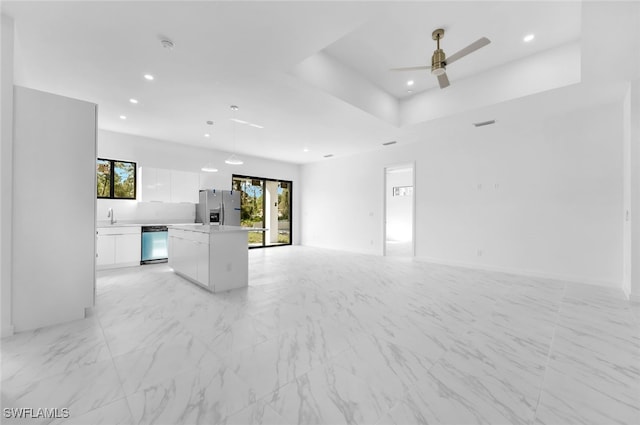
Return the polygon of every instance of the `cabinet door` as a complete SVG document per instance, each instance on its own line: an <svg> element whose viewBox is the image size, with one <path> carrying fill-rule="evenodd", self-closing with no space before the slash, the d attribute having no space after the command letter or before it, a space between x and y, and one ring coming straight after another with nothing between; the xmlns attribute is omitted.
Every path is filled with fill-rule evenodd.
<svg viewBox="0 0 640 425"><path fill-rule="evenodd" d="M157 169L156 191L156 201L167 202L171 202L171 171L164 169Z"/></svg>
<svg viewBox="0 0 640 425"><path fill-rule="evenodd" d="M185 264L186 252L185 254L186 246L186 242L184 239L177 237L171 237L172 241L170 256L170 261L172 261L173 266L174 270L181 273L185 273Z"/></svg>
<svg viewBox="0 0 640 425"><path fill-rule="evenodd" d="M100 266L111 265L115 263L115 235L97 235L96 250L97 254L96 261L96 265Z"/></svg>
<svg viewBox="0 0 640 425"><path fill-rule="evenodd" d="M170 170L161 169L150 167L142 167L141 171L142 175L142 185L141 200L147 202L155 201L166 202L171 202L171 174Z"/></svg>
<svg viewBox="0 0 640 425"><path fill-rule="evenodd" d="M147 202L156 200L157 186L157 169L150 167L141 167L141 200Z"/></svg>
<svg viewBox="0 0 640 425"><path fill-rule="evenodd" d="M174 248L174 243L175 237L170 235L168 238L168 263L169 267L175 269L174 260L175 253Z"/></svg>
<svg viewBox="0 0 640 425"><path fill-rule="evenodd" d="M171 170L171 201L176 203L180 202L199 203L199 175L195 173L173 170Z"/></svg>
<svg viewBox="0 0 640 425"><path fill-rule="evenodd" d="M124 235L115 235L115 264L126 263L139 263L141 256L141 238L140 234L128 234Z"/></svg>
<svg viewBox="0 0 640 425"><path fill-rule="evenodd" d="M187 249L186 254L187 254L186 263L186 269L185 271L187 275L193 279L198 280L197 277L197 242L190 240L186 240Z"/></svg>
<svg viewBox="0 0 640 425"><path fill-rule="evenodd" d="M175 237L173 241L173 265L174 270L192 279L197 280L197 274L195 254L195 242L183 238Z"/></svg>
<svg viewBox="0 0 640 425"><path fill-rule="evenodd" d="M196 242L196 255L195 255L197 266L197 280L202 284L208 287L209 285L209 243L204 243Z"/></svg>

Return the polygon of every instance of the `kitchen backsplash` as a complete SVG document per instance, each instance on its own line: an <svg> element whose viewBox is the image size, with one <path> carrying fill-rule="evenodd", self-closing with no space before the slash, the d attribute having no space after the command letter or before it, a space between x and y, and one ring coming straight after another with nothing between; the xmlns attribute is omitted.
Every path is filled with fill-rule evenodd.
<svg viewBox="0 0 640 425"><path fill-rule="evenodd" d="M109 208L113 209L116 221L123 223L142 223L151 224L156 223L160 224L181 223L195 222L195 204L187 203L140 202L136 201L104 199L98 199L96 215L97 222L108 222L107 212Z"/></svg>

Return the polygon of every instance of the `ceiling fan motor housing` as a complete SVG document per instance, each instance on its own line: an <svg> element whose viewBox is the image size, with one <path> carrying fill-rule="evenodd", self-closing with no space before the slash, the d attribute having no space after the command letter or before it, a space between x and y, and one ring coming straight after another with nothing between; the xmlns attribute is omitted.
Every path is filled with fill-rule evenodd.
<svg viewBox="0 0 640 425"><path fill-rule="evenodd" d="M434 51L432 58L431 73L436 76L444 74L446 70L445 58L446 58L444 51L442 49L438 49Z"/></svg>

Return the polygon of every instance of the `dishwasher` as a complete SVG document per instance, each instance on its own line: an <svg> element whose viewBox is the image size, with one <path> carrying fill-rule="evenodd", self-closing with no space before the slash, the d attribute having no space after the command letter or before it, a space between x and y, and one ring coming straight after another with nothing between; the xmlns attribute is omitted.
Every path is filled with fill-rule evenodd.
<svg viewBox="0 0 640 425"><path fill-rule="evenodd" d="M168 261L168 230L167 226L143 226L141 229L141 265L145 264L162 263Z"/></svg>

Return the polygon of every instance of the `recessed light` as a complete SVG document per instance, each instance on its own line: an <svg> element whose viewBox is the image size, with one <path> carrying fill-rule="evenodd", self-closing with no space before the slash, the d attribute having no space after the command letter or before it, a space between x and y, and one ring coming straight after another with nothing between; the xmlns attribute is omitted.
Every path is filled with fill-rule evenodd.
<svg viewBox="0 0 640 425"><path fill-rule="evenodd" d="M524 42L531 42L535 37L535 35L533 34L527 34L523 39Z"/></svg>
<svg viewBox="0 0 640 425"><path fill-rule="evenodd" d="M413 80L409 80L407 83L408 86L412 86L414 85L414 81Z"/></svg>
<svg viewBox="0 0 640 425"><path fill-rule="evenodd" d="M124 115L120 115L119 118L123 120L125 120L128 118Z"/></svg>
<svg viewBox="0 0 640 425"><path fill-rule="evenodd" d="M150 74L145 74L144 77L145 79L150 81L154 80L154 76Z"/></svg>
<svg viewBox="0 0 640 425"><path fill-rule="evenodd" d="M390 141L388 142L382 143L383 146L387 146L392 145L397 143L397 141Z"/></svg>
<svg viewBox="0 0 640 425"><path fill-rule="evenodd" d="M304 152L309 152L309 149L308 148L304 148L303 151Z"/></svg>
<svg viewBox="0 0 640 425"><path fill-rule="evenodd" d="M139 103L137 99L131 98L130 97L129 102L133 104L137 104Z"/></svg>
<svg viewBox="0 0 640 425"><path fill-rule="evenodd" d="M335 156L332 154L328 154L324 155L324 158L329 158Z"/></svg>
<svg viewBox="0 0 640 425"><path fill-rule="evenodd" d="M249 123L250 126L256 128L262 129L265 127L255 124Z"/></svg>
<svg viewBox="0 0 640 425"><path fill-rule="evenodd" d="M207 133L203 135L205 136L203 137L209 138L210 136L211 135Z"/></svg>
<svg viewBox="0 0 640 425"><path fill-rule="evenodd" d="M214 123L213 121L209 120L205 122L207 123L205 124L209 125L213 125Z"/></svg>
<svg viewBox="0 0 640 425"><path fill-rule="evenodd" d="M218 172L218 169L216 168L211 167L207 166L205 166L201 168L201 171L205 172L209 172L213 173L214 172Z"/></svg>

